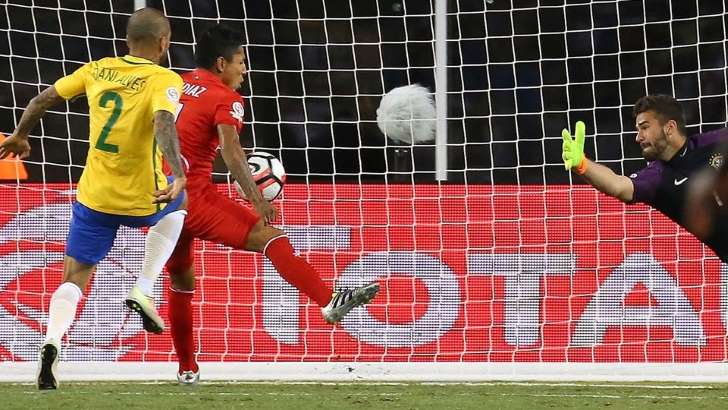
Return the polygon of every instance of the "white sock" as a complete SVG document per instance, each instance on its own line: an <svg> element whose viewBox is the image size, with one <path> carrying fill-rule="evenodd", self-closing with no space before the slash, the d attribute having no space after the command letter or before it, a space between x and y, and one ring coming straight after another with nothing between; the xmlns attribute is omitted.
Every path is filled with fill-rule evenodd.
<svg viewBox="0 0 728 410"><path fill-rule="evenodd" d="M135 285L146 295L150 297L153 293L153 288L155 283L165 264L173 252L182 229L185 217L187 213L186 210L178 210L166 215L155 225L149 229L145 242L145 253L141 271Z"/></svg>
<svg viewBox="0 0 728 410"><path fill-rule="evenodd" d="M49 316L46 334L46 342L52 339L57 342L60 342L63 336L70 327L75 317L77 305L82 295L82 291L75 283L69 282L63 282L56 290L52 296L49 309Z"/></svg>

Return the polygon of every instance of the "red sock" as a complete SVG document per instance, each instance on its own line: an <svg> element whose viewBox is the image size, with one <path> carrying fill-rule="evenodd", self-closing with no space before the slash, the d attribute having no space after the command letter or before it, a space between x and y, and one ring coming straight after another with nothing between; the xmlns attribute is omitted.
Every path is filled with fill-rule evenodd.
<svg viewBox="0 0 728 410"><path fill-rule="evenodd" d="M269 242L264 250L264 253L272 263L282 278L313 300L321 307L325 306L330 302L332 295L332 291L322 280L314 268L301 257L295 255L294 250L286 236L281 236L273 239Z"/></svg>
<svg viewBox="0 0 728 410"><path fill-rule="evenodd" d="M194 357L195 350L195 344L193 332L193 315L191 302L194 292L192 291L178 291L170 287L168 293L169 309L168 307L171 332L174 347L178 357L179 365L179 371L197 371L198 367Z"/></svg>

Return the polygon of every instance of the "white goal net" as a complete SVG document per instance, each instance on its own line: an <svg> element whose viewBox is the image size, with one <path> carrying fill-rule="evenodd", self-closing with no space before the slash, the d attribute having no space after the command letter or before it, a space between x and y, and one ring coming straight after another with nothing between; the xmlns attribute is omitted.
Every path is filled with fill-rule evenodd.
<svg viewBox="0 0 728 410"><path fill-rule="evenodd" d="M323 322L316 306L282 280L265 258L209 243L196 244L195 333L201 365L282 362L360 363L382 377L431 363L473 378L510 377L493 369L523 362L531 373L544 366L583 378L583 364L641 364L624 371L647 375L652 365L673 365L671 371L726 360L727 268L698 241L657 212L644 206L626 206L602 195L565 171L561 159L561 130L582 119L587 125L586 155L626 176L646 165L635 142L631 106L642 94L672 94L684 105L690 134L726 126L727 5L719 1L659 1L483 0L448 1L447 17L447 119L447 182L436 181L435 142L406 146L386 138L376 127L376 108L385 91L415 82L436 93L435 1L387 0L175 1L149 0L148 5L163 10L173 23L169 67L180 72L193 68L195 34L220 21L242 32L250 71L241 92L246 98L246 125L240 140L250 149L270 152L281 159L290 178L279 206L280 222L296 247L329 283L343 286L378 280L383 290L369 307L356 310L335 329ZM61 280L63 254L72 200L88 147L87 101L82 98L52 109L31 135L32 155L22 163L0 161L0 359L6 366L35 361L44 328L50 296ZM0 10L0 131L10 134L31 97L90 59L126 54L124 27L135 5L130 1L9 0ZM175 362L170 335L147 335L121 303L141 263L144 232L125 228L85 291L76 321L65 340L62 359L69 362ZM220 190L235 195L221 160L214 175ZM444 379L446 370L432 368L414 376ZM157 285L162 315L166 317L165 280ZM482 365L482 373L465 371Z"/></svg>

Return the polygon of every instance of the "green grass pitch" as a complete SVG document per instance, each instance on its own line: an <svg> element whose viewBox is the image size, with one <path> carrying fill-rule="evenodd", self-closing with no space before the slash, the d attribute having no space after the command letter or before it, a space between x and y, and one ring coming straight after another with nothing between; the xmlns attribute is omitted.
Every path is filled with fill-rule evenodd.
<svg viewBox="0 0 728 410"><path fill-rule="evenodd" d="M532 382L436 383L375 383L365 382L343 383L227 383L209 382L190 387L177 385L170 382L152 383L110 382L66 382L56 391L38 392L32 384L0 383L4 409L197 409L201 410L242 408L259 409L526 409L656 409L663 410L728 409L728 385L673 383L558 383Z"/></svg>

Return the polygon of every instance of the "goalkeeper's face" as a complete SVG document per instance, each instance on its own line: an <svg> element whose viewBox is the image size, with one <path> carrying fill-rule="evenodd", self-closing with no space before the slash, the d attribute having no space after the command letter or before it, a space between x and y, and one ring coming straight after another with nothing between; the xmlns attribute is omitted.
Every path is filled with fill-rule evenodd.
<svg viewBox="0 0 728 410"><path fill-rule="evenodd" d="M242 84L247 70L244 51L242 47L240 47L237 52L233 54L230 60L227 60L221 57L221 59L225 60L222 68L221 79L224 83L236 91Z"/></svg>
<svg viewBox="0 0 728 410"><path fill-rule="evenodd" d="M646 111L637 115L636 120L636 126L637 130L636 141L640 146L643 156L646 160L651 161L660 158L661 154L668 148L668 139L663 126L652 111Z"/></svg>

